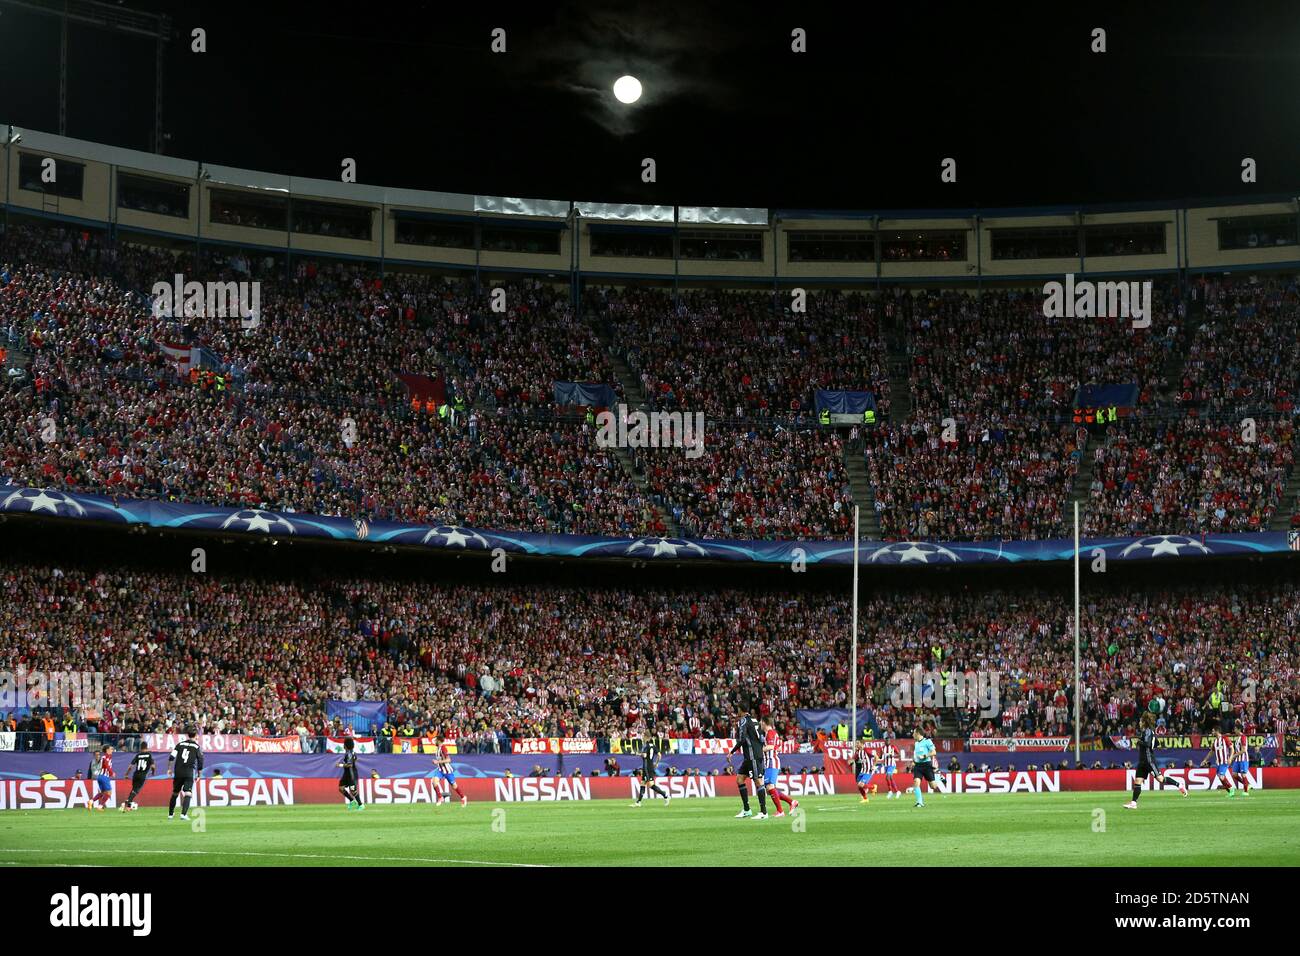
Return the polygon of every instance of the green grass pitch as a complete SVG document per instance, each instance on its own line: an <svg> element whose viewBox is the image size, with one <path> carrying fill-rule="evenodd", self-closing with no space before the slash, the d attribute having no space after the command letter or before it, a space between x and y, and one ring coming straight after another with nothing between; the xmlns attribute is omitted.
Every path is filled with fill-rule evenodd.
<svg viewBox="0 0 1300 956"><path fill-rule="evenodd" d="M1300 790L1276 790L1229 799L1219 792L1181 796L1167 792L1144 792L1137 812L1123 809L1124 793L989 794L932 795L924 809L914 809L910 795L891 801L878 795L864 806L856 796L820 797L801 802L802 818L736 819L738 799L679 799L666 807L658 800L634 809L622 801L559 803L482 803L448 807L377 805L356 813L341 804L210 809L203 816L201 831L155 807L124 814L115 810L15 811L0 813L0 865L352 866L599 865L830 865L859 866L938 865L983 866L1300 865Z"/></svg>

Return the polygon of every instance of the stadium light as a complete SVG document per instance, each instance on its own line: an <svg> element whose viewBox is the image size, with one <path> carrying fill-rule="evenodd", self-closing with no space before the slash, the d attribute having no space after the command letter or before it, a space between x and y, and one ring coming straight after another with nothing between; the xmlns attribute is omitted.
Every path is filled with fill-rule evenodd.
<svg viewBox="0 0 1300 956"><path fill-rule="evenodd" d="M614 95L621 102L625 104L631 104L637 101L642 93L642 85L638 79L629 75L624 75L615 81L613 88Z"/></svg>

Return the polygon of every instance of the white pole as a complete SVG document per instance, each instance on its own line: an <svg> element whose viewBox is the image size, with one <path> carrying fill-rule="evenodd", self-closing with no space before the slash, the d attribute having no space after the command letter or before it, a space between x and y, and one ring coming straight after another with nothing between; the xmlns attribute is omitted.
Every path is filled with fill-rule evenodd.
<svg viewBox="0 0 1300 956"><path fill-rule="evenodd" d="M1074 728L1076 766L1080 760L1080 726L1081 716L1080 663L1080 546L1079 503L1076 499L1073 503L1074 521Z"/></svg>
<svg viewBox="0 0 1300 956"><path fill-rule="evenodd" d="M850 717L851 733L851 741L856 744L857 736L857 667L858 645L858 597L860 518L860 507L855 503L854 510L853 586L852 611L851 666L851 713Z"/></svg>

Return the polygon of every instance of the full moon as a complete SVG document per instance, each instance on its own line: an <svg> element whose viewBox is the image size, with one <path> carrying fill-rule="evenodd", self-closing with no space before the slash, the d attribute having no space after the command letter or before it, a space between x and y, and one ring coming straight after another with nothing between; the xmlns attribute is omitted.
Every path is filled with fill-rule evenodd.
<svg viewBox="0 0 1300 956"><path fill-rule="evenodd" d="M621 103L628 104L636 102L640 98L642 91L642 85L638 79L629 75L624 75L615 81L613 88L614 95Z"/></svg>

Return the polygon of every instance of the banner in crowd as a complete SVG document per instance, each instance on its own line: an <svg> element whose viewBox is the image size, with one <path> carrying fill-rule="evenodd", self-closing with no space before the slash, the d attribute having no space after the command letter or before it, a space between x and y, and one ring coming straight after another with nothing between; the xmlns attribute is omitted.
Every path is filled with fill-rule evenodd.
<svg viewBox="0 0 1300 956"><path fill-rule="evenodd" d="M0 751L11 751L15 750L17 736L15 732L8 731L0 732Z"/></svg>
<svg viewBox="0 0 1300 956"><path fill-rule="evenodd" d="M796 719L799 725L805 729L822 730L833 733L838 725L852 726L849 708L825 708L823 709L796 709ZM856 725L860 734L865 728L875 728L874 717L871 712L863 708L858 708Z"/></svg>
<svg viewBox="0 0 1300 956"><path fill-rule="evenodd" d="M1068 737L982 738L969 738L967 749L972 752L1014 752L1018 750L1065 751L1072 749L1073 737Z"/></svg>
<svg viewBox="0 0 1300 956"><path fill-rule="evenodd" d="M1187 735L1158 734L1158 744L1161 749L1188 748L1195 750L1207 750L1213 745L1214 735L1196 733ZM1269 749L1277 749L1279 745L1277 736L1273 734L1254 734L1247 737L1249 747L1256 750ZM1137 749L1137 739L1125 736L1114 736L1109 739L1115 747L1121 749Z"/></svg>
<svg viewBox="0 0 1300 956"><path fill-rule="evenodd" d="M866 391L836 390L817 389L814 394L815 408L819 415L824 411L829 417L831 422L838 424L857 424L866 422L864 413L869 410L875 411L876 405L873 393Z"/></svg>
<svg viewBox="0 0 1300 956"><path fill-rule="evenodd" d="M352 700L339 700L331 699L326 701L326 717L331 721L338 719L351 729L353 733L373 734L379 731L388 719L388 705L386 701Z"/></svg>
<svg viewBox="0 0 1300 956"><path fill-rule="evenodd" d="M239 734L197 734L194 739L205 753L238 753L244 751L244 736ZM186 737L181 733L150 733L142 735L142 743L149 750L155 752L169 752Z"/></svg>
<svg viewBox="0 0 1300 956"><path fill-rule="evenodd" d="M422 737L397 737L393 738L392 753L397 754L437 754L439 750L437 738L430 736ZM458 752L456 741L452 739L447 739L446 744L450 752L454 754Z"/></svg>
<svg viewBox="0 0 1300 956"><path fill-rule="evenodd" d="M354 743L354 751L359 754L376 754L376 746L374 738L367 737L337 738L328 736L325 740L325 752L337 754L346 752L345 739L351 739Z"/></svg>
<svg viewBox="0 0 1300 956"><path fill-rule="evenodd" d="M522 738L511 740L511 753L520 754L594 754L598 745L595 739L587 738L570 738L553 737L549 738Z"/></svg>
<svg viewBox="0 0 1300 956"><path fill-rule="evenodd" d="M243 739L244 751L248 753L272 753L299 754L303 752L302 741L299 736L271 737L262 737L245 735Z"/></svg>
<svg viewBox="0 0 1300 956"><path fill-rule="evenodd" d="M57 752L83 752L89 750L89 736L85 733L70 733L58 732L54 735L53 750Z"/></svg>
<svg viewBox="0 0 1300 956"><path fill-rule="evenodd" d="M942 774L933 789L947 794L991 794L1079 792L1107 792L1119 797L1132 790L1134 770L1022 771ZM552 802L631 798L633 782L631 777L522 777L461 779L457 785L471 802ZM194 796L197 807L216 808L339 803L338 780L334 776L303 778L209 778L196 781ZM88 806L95 792L93 780L0 780L0 810L77 809ZM363 775L360 781L362 801L371 805L430 804L446 792L444 782L431 778L373 778ZM672 776L656 779L672 798L736 798L734 776ZM782 776L781 787L795 798L856 794L855 779L848 775L803 774ZM1247 776L1252 789L1300 789L1300 768L1253 768ZM1193 791L1209 791L1214 785L1214 772L1207 768L1170 772L1166 786L1144 781L1143 789L1175 789L1178 781ZM146 783L136 801L143 807L165 807L171 795L171 780L156 777ZM116 780L109 807L116 807L131 789L130 780ZM898 774L894 781L902 789L911 787L911 774Z"/></svg>
<svg viewBox="0 0 1300 956"><path fill-rule="evenodd" d="M233 534L367 541L371 544L417 546L457 552L474 551L487 555L499 548L510 554L671 561L707 560L791 565L798 558L809 564L850 565L854 548L850 540L784 541L678 538L657 536L634 538L485 530L446 525L418 525L388 521L356 522L347 518L98 496L0 484L0 512L147 526L160 529L202 530ZM1074 545L1070 538L1030 541L941 542L919 541L863 541L860 561L865 565L935 565L1061 561L1073 559ZM1085 538L1080 545L1086 554L1101 550L1109 561L1152 559L1163 561L1221 555L1285 554L1291 552L1287 531Z"/></svg>
<svg viewBox="0 0 1300 956"><path fill-rule="evenodd" d="M595 383L584 383L553 381L553 395L555 404L561 406L587 406L593 408L613 408L617 399L614 389L610 385Z"/></svg>

